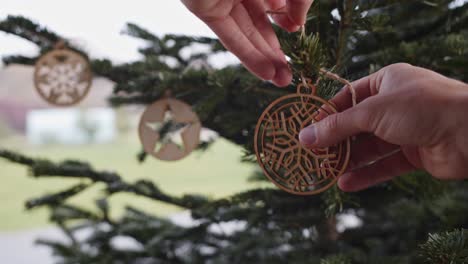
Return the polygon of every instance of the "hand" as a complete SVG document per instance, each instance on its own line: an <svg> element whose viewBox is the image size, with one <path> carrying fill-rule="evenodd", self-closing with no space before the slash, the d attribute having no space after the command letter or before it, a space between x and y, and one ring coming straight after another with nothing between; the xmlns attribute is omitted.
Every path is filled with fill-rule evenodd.
<svg viewBox="0 0 468 264"><path fill-rule="evenodd" d="M338 185L343 191L357 191L416 169L424 169L438 179L459 179L468 178L468 85L425 69L405 64L392 64L371 75L354 82L352 86L356 89L358 104L351 108L351 95L348 89L344 89L332 99L341 113L334 114L304 129L299 136L301 143L310 148L327 147L342 141L354 135L359 135L352 146L350 168L339 178Z"/></svg>
<svg viewBox="0 0 468 264"><path fill-rule="evenodd" d="M267 10L277 10L285 7L286 15L274 15L273 18L277 24L289 31L296 31L305 23L307 11L314 0L181 0L188 8L192 12L207 24L218 36L225 47L239 58L246 68L259 77L265 80L271 80L276 86L286 86L291 82L292 76L283 52L266 13Z"/></svg>

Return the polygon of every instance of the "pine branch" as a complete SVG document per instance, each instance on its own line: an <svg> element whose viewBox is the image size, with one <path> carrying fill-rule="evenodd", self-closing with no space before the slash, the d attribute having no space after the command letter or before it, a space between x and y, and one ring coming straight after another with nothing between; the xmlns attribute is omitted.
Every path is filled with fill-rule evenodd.
<svg viewBox="0 0 468 264"><path fill-rule="evenodd" d="M67 199L76 195L86 189L89 185L82 184L78 184L66 190L59 192L55 194L50 194L39 198L33 199L29 199L26 203L25 205L27 209L31 209L37 207L46 205L51 206L55 206L64 203Z"/></svg>
<svg viewBox="0 0 468 264"><path fill-rule="evenodd" d="M41 26L40 25L29 20L24 17L20 16L13 16L9 15L6 19L0 22L0 30L23 38L32 42L42 48L51 49L55 43L61 39L58 35Z"/></svg>
<svg viewBox="0 0 468 264"><path fill-rule="evenodd" d="M121 181L110 184L107 189L110 194L113 194L119 192L127 192L132 193L149 198L155 200L171 204L190 209L191 208L197 208L206 204L208 201L205 197L197 195L186 195L180 198L173 196L167 194L163 192L156 186L152 182L144 180L140 180L133 184L127 184Z"/></svg>
<svg viewBox="0 0 468 264"><path fill-rule="evenodd" d="M352 195L345 194L334 188L322 196L308 197L296 197L275 189L261 189L248 191L226 198L210 201L204 197L187 195L179 198L166 193L149 181L126 182L117 173L95 170L89 164L75 161L55 162L33 158L0 149L0 157L30 168L33 176L62 176L85 179L85 185L104 183L104 199L97 201L96 210L86 210L66 203L68 198L80 192L79 186L31 201L34 206L49 205L52 210L51 220L62 226L74 243L48 243L68 263L111 263L117 260L123 263L302 263L306 261L312 263L415 263L414 258L418 243L426 239L429 232L465 227L468 222L467 183L444 184L429 181L427 176L409 175ZM336 1L318 0L311 9L307 23L308 35L278 33L293 66L295 85L302 74L313 79L320 77L319 72L322 67L341 74L349 80L356 79L393 62L404 61L429 68L461 79L467 79L468 4L448 10L449 0L376 0L342 0ZM108 60L91 60L94 74L108 78L117 84L111 99L114 105L129 104L148 104L158 99L170 88L174 97L192 105L206 127L216 130L222 136L246 148L247 158L252 149L252 135L259 115L271 101L285 94L295 92L294 84L286 89L275 89L271 84L258 80L239 66L216 70L206 65L207 57L224 50L215 39L171 35L159 36L130 23L125 33L145 41L145 46L139 49L144 58L137 62L115 65ZM169 221L128 207L123 216L109 219L110 211L106 198L118 192L126 192L191 210L194 221L190 227L179 226ZM428 253L441 264L464 255L465 242L462 234L433 238L420 248L426 260ZM59 36L53 36L35 23L19 19L17 25L9 24L3 30L33 41L44 51L51 48ZM336 233L336 212L356 216L362 224ZM321 97L330 98L342 86L333 81L321 80L319 90ZM123 236L136 241L137 250L119 249L112 244L113 240ZM189 48L193 43L208 46L208 51L182 56L181 50ZM36 58L13 56L4 58L8 62L14 61L32 64ZM84 240L74 239L79 228L92 230L91 235ZM221 228L224 222L241 224L231 232ZM201 60L200 70L191 63ZM175 65L167 63L170 58L178 61ZM67 228L77 223L77 228ZM341 16L337 18L335 8Z"/></svg>
<svg viewBox="0 0 468 264"><path fill-rule="evenodd" d="M421 256L427 263L444 263L463 264L468 263L468 234L467 230L460 229L450 232L435 234L430 234L428 241L420 246Z"/></svg>
<svg viewBox="0 0 468 264"><path fill-rule="evenodd" d="M10 56L6 56L2 57L2 60L5 65L14 64L33 65L34 65L38 57L29 57L18 55L12 55Z"/></svg>
<svg viewBox="0 0 468 264"><path fill-rule="evenodd" d="M0 31L18 36L35 44L40 48L42 54L53 49L59 41L65 41L65 46L79 53L86 58L89 56L79 48L76 47L60 36L44 27L22 16L13 16L9 15L6 19L0 22ZM22 62L29 63L38 58L30 58L22 56L10 56L5 58L5 64L14 63L20 63Z"/></svg>
<svg viewBox="0 0 468 264"><path fill-rule="evenodd" d="M338 9L341 19L339 25L338 38L338 42L336 46L335 56L336 58L335 67L340 73L343 66L344 60L344 56L346 56L347 50L348 38L351 30L351 26L353 18L352 15L356 4L354 0L338 0Z"/></svg>
<svg viewBox="0 0 468 264"><path fill-rule="evenodd" d="M352 263L350 259L343 255L333 255L335 256L330 256L326 258L321 260L320 263L321 264L350 264Z"/></svg>
<svg viewBox="0 0 468 264"><path fill-rule="evenodd" d="M70 204L59 204L53 206L50 218L51 221L57 223L65 223L69 221L77 220L94 221L96 222L99 221L100 217L99 215L89 210L86 210Z"/></svg>
<svg viewBox="0 0 468 264"><path fill-rule="evenodd" d="M334 186L328 190L321 196L324 202L325 214L328 218L333 217L337 214L343 212L345 207L350 207L359 206L359 202L357 201L356 197L351 194L342 192L337 186Z"/></svg>
<svg viewBox="0 0 468 264"><path fill-rule="evenodd" d="M33 176L38 177L61 177L84 178L90 179L94 182L101 182L105 183L110 194L118 192L128 192L147 197L156 200L161 201L186 208L192 208L201 206L208 202L207 198L197 195L186 195L180 198L166 194L150 182L146 181L139 181L135 184L125 183L117 173L104 171L95 171L89 164L76 161L66 161L56 164L50 161L38 159L33 159L17 153L5 150L0 150L0 157L16 163L22 164L29 167ZM61 198L66 199L75 193L76 195L80 190L80 186L57 194L36 199L40 204L39 205L47 204L47 202L59 202Z"/></svg>
<svg viewBox="0 0 468 264"><path fill-rule="evenodd" d="M11 151L5 150L0 149L0 157L1 157L10 161L14 163L16 163L28 166L32 166L35 164L36 160L33 159L17 153Z"/></svg>
<svg viewBox="0 0 468 264"><path fill-rule="evenodd" d="M281 43L284 51L291 59L291 65L294 72L295 79L295 83L299 83L301 75L304 75L308 78L315 80L318 76L321 68L326 67L327 58L324 52L324 49L321 45L319 35L311 33L311 34L302 36L297 34L291 37L293 40L289 38Z"/></svg>

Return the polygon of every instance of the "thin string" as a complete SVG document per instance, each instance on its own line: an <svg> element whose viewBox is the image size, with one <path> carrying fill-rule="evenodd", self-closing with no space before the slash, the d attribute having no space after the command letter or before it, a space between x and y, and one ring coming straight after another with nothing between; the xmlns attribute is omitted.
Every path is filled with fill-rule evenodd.
<svg viewBox="0 0 468 264"><path fill-rule="evenodd" d="M354 88L351 83L347 80L341 77L337 74L331 72L321 67L320 72L329 78L340 82L344 84L349 90L351 94L353 107L354 106L356 106L357 102L357 97L356 92Z"/></svg>
<svg viewBox="0 0 468 264"><path fill-rule="evenodd" d="M55 43L54 48L55 49L62 49L66 48L66 43L64 39L60 39Z"/></svg>
<svg viewBox="0 0 468 264"><path fill-rule="evenodd" d="M267 10L266 13L270 15L280 15L287 14L287 12L285 11L287 7L285 6L282 7L275 10Z"/></svg>
<svg viewBox="0 0 468 264"><path fill-rule="evenodd" d="M266 11L267 14L272 15L279 15L284 14L284 11L274 10L270 10Z"/></svg>
<svg viewBox="0 0 468 264"><path fill-rule="evenodd" d="M301 80L304 87L308 87L308 84L305 77L304 76L302 72L301 74Z"/></svg>

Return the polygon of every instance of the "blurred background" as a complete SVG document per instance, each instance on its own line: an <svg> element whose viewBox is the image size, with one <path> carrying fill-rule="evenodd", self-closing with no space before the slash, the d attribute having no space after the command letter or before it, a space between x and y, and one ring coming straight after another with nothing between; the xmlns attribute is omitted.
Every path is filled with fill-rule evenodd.
<svg viewBox="0 0 468 264"><path fill-rule="evenodd" d="M310 73L309 79L319 78L317 68L324 67L348 80L355 80L393 63L406 62L467 82L468 70L468 0L422 0L406 1L384 0L315 0L306 24L308 36L278 30L277 34L296 74L294 81L287 89L277 89L269 82L260 80L247 72L233 56L226 52L213 33L177 0L117 1L0 0L0 55L5 63L0 69L0 263L190 263L314 263L318 264L387 263L466 263L468 256L468 181L442 182L421 171L410 173L357 193L344 193L334 186L319 195L297 197L276 188L265 177L255 162L254 135L258 117L273 100L295 91L299 73ZM203 143L185 159L175 162L162 162L144 155L137 133L137 125L146 105L166 96L166 92L192 106L205 128L201 134ZM39 57L57 47L61 39L69 48L89 58L94 76L89 94L75 107L53 107L40 98L33 83L34 64ZM338 81L326 80L317 85L318 96L329 99L343 86Z"/></svg>
<svg viewBox="0 0 468 264"><path fill-rule="evenodd" d="M130 107L110 108L106 98L111 94L114 84L105 78L95 77L89 94L77 107L59 108L48 105L35 91L33 81L34 67L16 64L0 65L0 146L34 156L60 161L66 158L92 160L96 169L112 169L129 180L147 178L165 187L166 191L175 194L198 192L214 197L222 197L257 185L247 183L246 178L251 174L252 166L240 162L242 149L224 140L218 140L208 151L192 153L189 157L176 163L161 162L151 158L140 165L134 155L141 150L136 127L144 107ZM22 15L53 30L84 50L93 58L106 58L116 63L129 62L141 59L137 49L143 42L120 33L127 22L135 23L158 35L173 33L215 37L212 32L177 1L116 1L0 0L0 20L5 19L9 15ZM0 258L3 263L51 263L51 253L49 248L33 246L38 237L58 238L64 235L48 224L48 217L45 209L26 211L24 205L26 200L70 185L74 180L48 179L39 181L27 176L27 169L0 159L2 183L0 187ZM155 203L128 194L113 196L114 212L119 213L125 203L158 215L166 215L183 222L186 216L180 209ZM18 37L0 32L0 56L15 54L36 56L40 53L37 46ZM90 208L99 194L99 189L92 188L73 198L74 203ZM231 54L223 53L209 59L216 68L238 62ZM203 137L217 136L212 132L204 130ZM212 177L220 171L224 177Z"/></svg>

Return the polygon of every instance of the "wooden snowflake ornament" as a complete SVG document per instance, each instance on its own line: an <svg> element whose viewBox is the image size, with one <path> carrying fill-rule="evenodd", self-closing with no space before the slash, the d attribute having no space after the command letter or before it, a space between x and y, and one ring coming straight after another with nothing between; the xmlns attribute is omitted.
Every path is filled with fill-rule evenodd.
<svg viewBox="0 0 468 264"><path fill-rule="evenodd" d="M145 152L160 160L171 161L182 159L195 149L198 145L200 136L201 124L197 115L192 110L190 106L179 100L169 98L159 100L152 104L144 111L139 124L139 137Z"/></svg>
<svg viewBox="0 0 468 264"><path fill-rule="evenodd" d="M92 80L92 73L88 62L83 56L76 52L66 49L63 44L59 43L55 49L47 53L40 58L35 65L34 80L35 87L40 96L50 104L58 106L68 106L76 104L85 98L90 88Z"/></svg>
<svg viewBox="0 0 468 264"><path fill-rule="evenodd" d="M328 148L310 150L302 146L299 141L299 132L304 128L337 111L331 103L315 95L315 86L309 82L298 85L296 94L286 95L272 102L262 114L257 124L255 133L254 144L257 160L267 177L278 187L288 192L299 195L309 195L323 192L335 184L339 176L346 170L350 156L350 140Z"/></svg>

